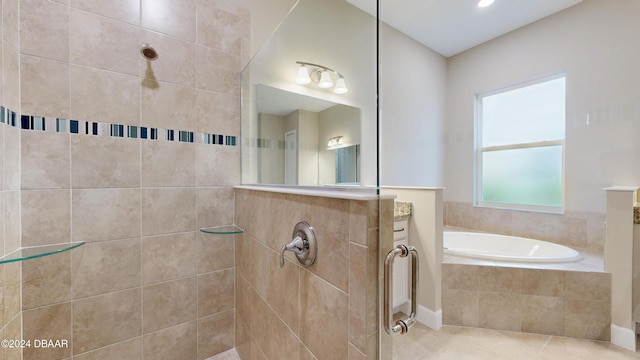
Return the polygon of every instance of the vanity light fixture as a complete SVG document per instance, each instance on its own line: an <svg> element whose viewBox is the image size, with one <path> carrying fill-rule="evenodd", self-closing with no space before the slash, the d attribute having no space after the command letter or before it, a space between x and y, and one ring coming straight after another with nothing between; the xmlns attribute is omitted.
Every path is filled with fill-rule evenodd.
<svg viewBox="0 0 640 360"><path fill-rule="evenodd" d="M478 7L482 8L487 7L493 4L494 2L494 0L480 0L477 5Z"/></svg>
<svg viewBox="0 0 640 360"><path fill-rule="evenodd" d="M296 63L300 65L298 69L296 80L297 84L305 85L314 82L321 88L326 89L334 87L333 91L337 94L344 94L348 92L348 88L346 86L344 76L338 72L334 70L321 65L314 64L306 62L297 61ZM335 84L333 79L335 76Z"/></svg>
<svg viewBox="0 0 640 360"><path fill-rule="evenodd" d="M343 143L343 139L342 141L343 136L336 136L331 138L330 138L327 145L328 147L332 147L336 146L344 144Z"/></svg>

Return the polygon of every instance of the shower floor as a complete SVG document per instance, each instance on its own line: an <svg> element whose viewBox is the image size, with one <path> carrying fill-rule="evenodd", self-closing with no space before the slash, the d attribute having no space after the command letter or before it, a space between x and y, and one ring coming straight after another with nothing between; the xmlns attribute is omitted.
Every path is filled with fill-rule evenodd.
<svg viewBox="0 0 640 360"><path fill-rule="evenodd" d="M445 326L437 331L428 328L418 322L407 335L393 337L393 360L421 360L425 359L434 360L499 360L503 359L536 360L576 359L587 360L599 360L603 359L614 360L640 359L640 353L635 353L618 347L607 342L603 342L544 335L452 326Z"/></svg>

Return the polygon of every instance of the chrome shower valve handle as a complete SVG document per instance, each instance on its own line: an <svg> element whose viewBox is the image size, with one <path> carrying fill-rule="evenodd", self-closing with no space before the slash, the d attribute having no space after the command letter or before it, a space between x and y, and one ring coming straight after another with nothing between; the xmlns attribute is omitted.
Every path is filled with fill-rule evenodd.
<svg viewBox="0 0 640 360"><path fill-rule="evenodd" d="M315 236L314 229L307 222L299 222L294 228L292 241L282 246L280 253L280 267L283 267L285 262L285 251L291 251L295 253L298 260L302 266L307 267L311 266L315 261L317 253L317 242Z"/></svg>

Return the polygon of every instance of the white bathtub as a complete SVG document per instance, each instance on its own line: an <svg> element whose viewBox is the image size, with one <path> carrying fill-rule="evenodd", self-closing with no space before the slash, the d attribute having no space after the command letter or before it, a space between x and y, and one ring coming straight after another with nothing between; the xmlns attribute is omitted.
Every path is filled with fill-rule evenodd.
<svg viewBox="0 0 640 360"><path fill-rule="evenodd" d="M565 246L544 241L519 237L484 233L449 231L444 231L443 241L444 253L461 256L481 259L502 261L521 262L571 262L581 260L581 254L575 250Z"/></svg>

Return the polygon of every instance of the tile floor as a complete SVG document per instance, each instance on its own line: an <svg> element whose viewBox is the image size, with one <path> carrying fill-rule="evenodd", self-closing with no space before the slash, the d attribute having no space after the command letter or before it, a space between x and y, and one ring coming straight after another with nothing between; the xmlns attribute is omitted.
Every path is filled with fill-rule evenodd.
<svg viewBox="0 0 640 360"><path fill-rule="evenodd" d="M640 353L631 352L606 342L593 341L553 336L492 330L487 329L445 326L439 331L432 330L418 323L411 330L408 335L393 337L393 360L500 360L504 359L531 360L571 360L575 359L584 360L613 360L640 359Z"/></svg>

